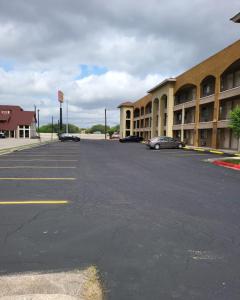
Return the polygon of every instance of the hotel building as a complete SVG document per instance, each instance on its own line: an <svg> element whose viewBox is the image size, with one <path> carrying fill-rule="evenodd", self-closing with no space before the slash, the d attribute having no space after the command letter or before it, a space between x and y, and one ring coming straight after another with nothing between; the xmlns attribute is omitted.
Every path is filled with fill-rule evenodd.
<svg viewBox="0 0 240 300"><path fill-rule="evenodd" d="M135 102L125 102L119 105L120 111L120 133L122 137L130 135L138 135L146 139L162 135L171 136L186 142L189 145L210 147L213 148L237 150L238 140L229 127L229 114L235 107L240 106L240 39L236 42L180 75L175 78L169 78L149 90L147 95Z"/></svg>

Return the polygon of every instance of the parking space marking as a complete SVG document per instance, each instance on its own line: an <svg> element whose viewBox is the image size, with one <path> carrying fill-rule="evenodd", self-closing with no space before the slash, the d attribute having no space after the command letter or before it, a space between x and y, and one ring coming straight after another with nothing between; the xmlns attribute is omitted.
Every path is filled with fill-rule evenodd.
<svg viewBox="0 0 240 300"><path fill-rule="evenodd" d="M73 166L67 167L69 166L65 167L63 167L59 166L61 167L56 166L50 167L52 166L0 166L0 169L73 169L77 168Z"/></svg>
<svg viewBox="0 0 240 300"><path fill-rule="evenodd" d="M51 160L39 159L25 159L27 160L23 159L19 160L15 159L14 160L6 159L0 159L0 161L16 162L27 162L25 161L30 162L36 161L39 162L37 161L52 162L76 162L79 160L53 160L49 159Z"/></svg>
<svg viewBox="0 0 240 300"><path fill-rule="evenodd" d="M0 201L0 205L20 205L39 204L52 204L67 204L70 202L67 200L32 200L30 201Z"/></svg>
<svg viewBox="0 0 240 300"><path fill-rule="evenodd" d="M30 178L24 177L4 177L6 178L2 177L4 178L0 178L0 181L9 181L7 180L12 181L52 181L50 180L57 181L73 181L77 179L75 178L69 177L65 178L57 177L47 177L49 178L45 177L34 178L28 177Z"/></svg>
<svg viewBox="0 0 240 300"><path fill-rule="evenodd" d="M44 155L37 155L39 154L35 155L31 155L33 154L27 155L28 154L22 155L23 154L18 155L14 155L14 157L21 157L19 158L24 157L22 158L27 157L65 157L70 155L72 154L68 154L68 153L64 155L54 155L50 154Z"/></svg>

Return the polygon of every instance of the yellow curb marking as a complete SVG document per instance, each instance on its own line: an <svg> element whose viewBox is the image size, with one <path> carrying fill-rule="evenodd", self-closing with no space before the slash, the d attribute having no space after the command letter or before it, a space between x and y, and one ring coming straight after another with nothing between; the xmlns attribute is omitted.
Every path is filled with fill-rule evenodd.
<svg viewBox="0 0 240 300"><path fill-rule="evenodd" d="M0 201L0 205L12 205L29 204L68 204L69 202L70 201L64 200L40 200L40 201L38 200L34 201L36 200L33 200L29 201Z"/></svg>
<svg viewBox="0 0 240 300"><path fill-rule="evenodd" d="M214 150L210 150L209 152L217 154L223 154L225 153L220 151Z"/></svg>
<svg viewBox="0 0 240 300"><path fill-rule="evenodd" d="M13 180L19 181L23 180L24 181L36 181L34 180L38 181L39 179L39 181L44 180L42 181L54 180L58 180L62 181L67 180L76 180L76 178L70 178L72 177L66 178L27 178L21 177L23 178L19 177L7 177L5 178L0 178L0 180L11 180L15 181Z"/></svg>

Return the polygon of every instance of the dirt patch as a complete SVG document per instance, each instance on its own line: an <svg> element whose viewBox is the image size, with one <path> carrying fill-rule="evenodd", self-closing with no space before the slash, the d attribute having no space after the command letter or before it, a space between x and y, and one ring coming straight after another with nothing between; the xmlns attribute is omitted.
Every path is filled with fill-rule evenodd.
<svg viewBox="0 0 240 300"><path fill-rule="evenodd" d="M41 274L37 273L25 274L18 274L0 277L0 300L73 300L103 300L103 294L97 270L95 267L90 267L85 270L77 270L70 272L49 273Z"/></svg>

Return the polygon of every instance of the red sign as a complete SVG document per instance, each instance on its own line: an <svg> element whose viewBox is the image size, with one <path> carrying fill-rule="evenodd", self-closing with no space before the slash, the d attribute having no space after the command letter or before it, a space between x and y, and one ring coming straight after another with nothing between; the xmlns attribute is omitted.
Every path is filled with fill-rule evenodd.
<svg viewBox="0 0 240 300"><path fill-rule="evenodd" d="M64 93L62 91L58 90L58 101L61 103L65 102L64 101Z"/></svg>

